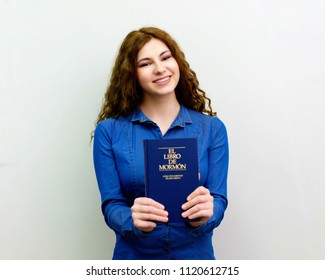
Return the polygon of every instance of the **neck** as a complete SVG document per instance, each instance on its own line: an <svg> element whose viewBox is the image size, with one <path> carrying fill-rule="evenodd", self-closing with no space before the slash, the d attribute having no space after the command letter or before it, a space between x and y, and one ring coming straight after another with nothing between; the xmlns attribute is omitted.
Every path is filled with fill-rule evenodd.
<svg viewBox="0 0 325 280"><path fill-rule="evenodd" d="M180 105L177 100L175 94L170 96L166 96L163 98L158 98L152 99L144 98L144 99L140 106L142 112L158 125L160 128L163 135L166 132L175 119L179 113Z"/></svg>
<svg viewBox="0 0 325 280"><path fill-rule="evenodd" d="M140 106L141 109L149 118L154 119L152 118L168 117L171 113L173 116L173 113L177 112L176 115L178 114L180 107L180 105L177 100L175 94L170 94L172 95L164 96L157 96L154 98L151 97L149 98L145 96Z"/></svg>

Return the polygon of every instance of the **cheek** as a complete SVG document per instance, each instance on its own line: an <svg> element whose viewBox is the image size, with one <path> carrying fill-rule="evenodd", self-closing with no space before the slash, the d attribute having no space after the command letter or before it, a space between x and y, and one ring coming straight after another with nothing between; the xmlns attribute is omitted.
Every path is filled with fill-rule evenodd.
<svg viewBox="0 0 325 280"><path fill-rule="evenodd" d="M137 79L139 84L142 89L148 89L150 87L151 81L151 76L146 73L146 71L138 71L137 74Z"/></svg>
<svg viewBox="0 0 325 280"><path fill-rule="evenodd" d="M151 78L149 74L145 71L142 69L140 70L138 70L137 73L137 78L140 84L143 83L148 82Z"/></svg>
<svg viewBox="0 0 325 280"><path fill-rule="evenodd" d="M177 74L179 75L180 71L179 70L178 62L177 64L176 60L173 60L170 66L170 70L171 68L174 73L174 74L178 75Z"/></svg>
<svg viewBox="0 0 325 280"><path fill-rule="evenodd" d="M137 78L138 82L142 88L143 82L143 75L141 71L137 71Z"/></svg>
<svg viewBox="0 0 325 280"><path fill-rule="evenodd" d="M173 71L179 82L180 75L180 72L178 64L177 63L174 67Z"/></svg>

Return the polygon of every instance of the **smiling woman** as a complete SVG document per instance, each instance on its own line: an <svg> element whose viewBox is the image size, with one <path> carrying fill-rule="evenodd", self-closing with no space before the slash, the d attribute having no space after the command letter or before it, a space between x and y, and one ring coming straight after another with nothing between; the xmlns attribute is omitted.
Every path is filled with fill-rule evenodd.
<svg viewBox="0 0 325 280"><path fill-rule="evenodd" d="M225 126L212 110L210 100L200 88L195 73L190 67L176 42L163 30L156 28L143 28L129 33L124 40L117 56L102 108L97 119L94 137L94 164L102 202L102 209L107 225L116 233L116 242L113 259L215 259L212 243L212 232L222 221L227 204L228 140ZM183 218L189 218L187 222L169 222L165 206L151 198L145 197L143 143L147 139L171 139L173 138L197 138L199 158L199 180L196 188L181 205Z"/></svg>
<svg viewBox="0 0 325 280"><path fill-rule="evenodd" d="M166 45L160 40L153 38L140 50L137 57L138 57L137 79L142 90L143 98L142 102L140 105L141 110L160 127L162 134L166 132L178 114L180 107L176 98L175 89L179 81L180 73L177 62Z"/></svg>
<svg viewBox="0 0 325 280"><path fill-rule="evenodd" d="M143 90L144 98L149 97L150 94L155 95L165 95L171 94L176 97L175 93L175 89L179 81L179 68L177 62L166 45L161 41L157 39L152 39L138 52L138 60L137 77L140 85Z"/></svg>

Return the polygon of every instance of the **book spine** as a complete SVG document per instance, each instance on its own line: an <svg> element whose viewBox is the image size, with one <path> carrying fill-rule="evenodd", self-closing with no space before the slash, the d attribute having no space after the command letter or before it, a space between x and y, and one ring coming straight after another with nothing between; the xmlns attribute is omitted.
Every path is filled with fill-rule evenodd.
<svg viewBox="0 0 325 280"><path fill-rule="evenodd" d="M146 140L143 141L144 157L144 178L145 192L145 196L148 197L148 186L149 182L148 169L148 141Z"/></svg>

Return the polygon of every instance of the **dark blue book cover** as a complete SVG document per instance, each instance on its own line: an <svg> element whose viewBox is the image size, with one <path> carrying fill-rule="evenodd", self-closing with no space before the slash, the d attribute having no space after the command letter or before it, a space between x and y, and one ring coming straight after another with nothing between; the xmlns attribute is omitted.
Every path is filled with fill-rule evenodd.
<svg viewBox="0 0 325 280"><path fill-rule="evenodd" d="M197 139L193 138L181 138L177 139L166 139L144 140L144 154L145 176L145 186L146 196L151 198L164 205L169 214L169 222L174 222L189 221L181 216L182 211L181 205L186 202L187 196L198 187L198 156Z"/></svg>

